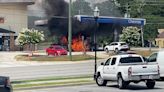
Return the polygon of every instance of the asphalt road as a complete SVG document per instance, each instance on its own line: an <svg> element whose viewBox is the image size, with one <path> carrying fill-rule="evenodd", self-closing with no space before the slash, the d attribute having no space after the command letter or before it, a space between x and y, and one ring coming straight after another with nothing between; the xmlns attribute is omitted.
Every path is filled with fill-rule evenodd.
<svg viewBox="0 0 164 92"><path fill-rule="evenodd" d="M117 88L117 83L113 82L115 83L111 82L113 83L108 83L108 85L104 87L100 87L95 84L93 85L89 85L75 86L59 87L39 89L26 90L18 91L14 91L17 92L163 92L164 90L164 81L162 82L163 81L158 81L156 84L155 88L153 89L147 89L147 88L144 82L142 82L138 84L131 83L128 87L127 89L121 89L121 90Z"/></svg>
<svg viewBox="0 0 164 92"><path fill-rule="evenodd" d="M0 52L0 76L8 76L13 80L17 80L32 79L44 77L49 77L54 76L52 77L59 76L66 76L71 75L69 76L76 75L84 75L93 74L94 72L94 60L86 61L76 61L72 62L68 61L62 62L63 61L55 62L42 62L44 63L38 62L32 62L28 61L28 62L21 61L17 61L13 58L17 55L24 54L28 54L25 52ZM96 56L103 57L110 57L104 53L106 52L100 52L96 54L98 55ZM81 52L75 52L72 54L81 54ZM86 52L89 54L94 54L94 52ZM46 54L44 53L34 53L37 54Z"/></svg>
<svg viewBox="0 0 164 92"><path fill-rule="evenodd" d="M0 75L3 76L1 75L6 76L8 76L12 79L10 80L15 80L32 79L44 77L48 77L53 76L53 77L60 76L69 76L80 75L84 75L93 74L94 72L94 60L90 60L92 61L75 62L71 62L67 63L68 62L63 63L59 63L47 65L36 65L28 66L12 67L1 67L0 70Z"/></svg>

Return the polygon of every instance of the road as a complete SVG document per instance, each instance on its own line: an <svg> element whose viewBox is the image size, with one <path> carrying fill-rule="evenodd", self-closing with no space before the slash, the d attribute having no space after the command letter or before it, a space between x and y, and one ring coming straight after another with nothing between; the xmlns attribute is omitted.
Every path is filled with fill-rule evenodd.
<svg viewBox="0 0 164 92"><path fill-rule="evenodd" d="M16 80L31 79L45 77L49 77L54 76L52 77L59 76L77 75L81 75L92 74L94 73L94 60L86 61L73 61L75 62L68 61L62 62L64 61L54 62L39 62L21 61L17 61L13 58L17 55L24 54L28 54L25 52L0 52L0 75L3 76L8 76L12 79L10 80ZM96 56L106 57L110 57L104 53L106 52L100 52L96 54L98 55ZM72 54L83 54L80 52L75 52ZM94 52L87 52L87 54L94 54ZM46 54L44 53L34 53L37 54Z"/></svg>
<svg viewBox="0 0 164 92"><path fill-rule="evenodd" d="M52 64L51 62L51 64L43 65L34 65L26 66L6 67L1 67L0 70L1 75L5 76L9 76L11 79L12 80L16 80L31 79L44 77L48 77L53 76L53 77L57 76L61 76L76 75L80 75L93 74L94 72L94 60L90 60L92 61L72 62L56 63Z"/></svg>
<svg viewBox="0 0 164 92"><path fill-rule="evenodd" d="M164 81L162 82L163 81L158 81L156 84L155 88L153 89L147 89L146 85L144 85L146 84L142 82L138 84L131 83L128 87L127 89L121 89L121 90L117 88L117 84L112 82L113 83L108 83L108 85L104 87L99 87L95 84L93 85L89 85L75 86L59 87L50 88L36 89L29 90L15 91L16 92L138 92L136 91L143 92L163 92L164 90Z"/></svg>

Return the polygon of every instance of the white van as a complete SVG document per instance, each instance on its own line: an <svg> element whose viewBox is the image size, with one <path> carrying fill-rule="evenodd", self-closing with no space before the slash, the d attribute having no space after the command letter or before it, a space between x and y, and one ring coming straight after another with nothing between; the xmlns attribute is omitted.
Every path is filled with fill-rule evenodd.
<svg viewBox="0 0 164 92"><path fill-rule="evenodd" d="M160 75L161 79L164 79L164 51L160 51L156 52L150 55L147 61L150 62L157 62L159 66L160 70Z"/></svg>

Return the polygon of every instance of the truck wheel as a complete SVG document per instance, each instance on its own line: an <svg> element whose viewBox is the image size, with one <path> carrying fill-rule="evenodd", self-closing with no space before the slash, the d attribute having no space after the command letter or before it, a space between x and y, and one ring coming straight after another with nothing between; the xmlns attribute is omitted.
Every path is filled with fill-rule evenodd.
<svg viewBox="0 0 164 92"><path fill-rule="evenodd" d="M96 78L96 82L98 86L106 86L107 82L107 81L102 78L100 74L98 74Z"/></svg>
<svg viewBox="0 0 164 92"><path fill-rule="evenodd" d="M123 89L126 88L129 83L129 82L124 81L121 75L118 75L118 81L117 79L118 87L119 89Z"/></svg>
<svg viewBox="0 0 164 92"><path fill-rule="evenodd" d="M152 89L153 89L155 85L155 81L153 80L147 80L146 83L147 88Z"/></svg>
<svg viewBox="0 0 164 92"><path fill-rule="evenodd" d="M163 82L164 78L164 77L160 77L160 78Z"/></svg>

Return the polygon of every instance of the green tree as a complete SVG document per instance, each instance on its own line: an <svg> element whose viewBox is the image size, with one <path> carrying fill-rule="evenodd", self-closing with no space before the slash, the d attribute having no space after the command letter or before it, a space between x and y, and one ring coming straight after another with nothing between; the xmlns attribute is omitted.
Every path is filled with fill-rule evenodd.
<svg viewBox="0 0 164 92"><path fill-rule="evenodd" d="M154 40L156 36L157 38L158 33L157 30L161 28L164 28L164 1L162 0L114 0L119 4L118 6L119 10L124 14L128 11L130 13L131 17L138 18L142 18L146 19L146 25L144 27L144 39L146 40L150 40L151 37L151 40Z"/></svg>
<svg viewBox="0 0 164 92"><path fill-rule="evenodd" d="M141 44L141 40L140 29L136 27L124 27L123 30L122 34L120 36L120 41L123 41L127 43L131 46L139 46Z"/></svg>
<svg viewBox="0 0 164 92"><path fill-rule="evenodd" d="M164 2L161 0L156 0L156 2L147 2L147 4L143 7L143 11L145 11L141 13L143 13L143 17L146 18L147 22L147 23L144 29L145 33L144 31L145 34L144 35L145 39L149 40L150 38L154 40L154 39L158 34L158 29L163 28L164 28L164 24L163 26L164 22Z"/></svg>
<svg viewBox="0 0 164 92"><path fill-rule="evenodd" d="M40 31L33 29L24 28L19 34L18 37L18 41L21 46L27 45L31 46L28 48L31 50L33 56L33 52L32 51L33 51L32 47L36 46L34 45L42 41L44 41L44 35L42 31Z"/></svg>
<svg viewBox="0 0 164 92"><path fill-rule="evenodd" d="M90 3L89 3L84 0L75 0L77 1L73 2L72 6L74 7L72 7L73 11L72 9L73 15L79 15L77 14L84 15L93 15L93 11L90 6Z"/></svg>

